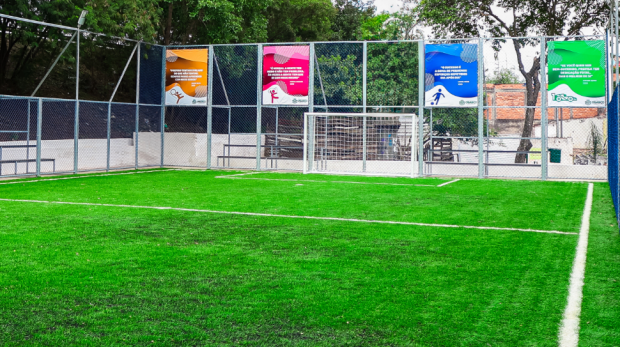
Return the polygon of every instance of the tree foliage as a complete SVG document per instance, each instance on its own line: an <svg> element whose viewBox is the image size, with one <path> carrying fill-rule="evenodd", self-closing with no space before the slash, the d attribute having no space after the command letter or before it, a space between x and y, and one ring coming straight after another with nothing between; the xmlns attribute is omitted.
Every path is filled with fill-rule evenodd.
<svg viewBox="0 0 620 347"><path fill-rule="evenodd" d="M603 0L588 0L584 1L570 0L558 1L536 0L422 0L414 10L424 22L431 27L434 35L444 37L474 37L486 33L496 37L519 37L541 35L549 36L582 35L585 28L602 29L608 21L608 3ZM523 60L523 47L539 45L540 41L536 39L514 39L509 41L515 50L519 70L525 81L527 96L527 106L535 106L540 92L540 57L535 58L531 66L526 66ZM521 136L525 138L532 137L535 109L530 108L525 111L524 124ZM532 147L530 140L522 139L517 151L529 151ZM516 155L515 162L526 163L526 154L521 153ZM506 40L494 40L494 48L499 51Z"/></svg>
<svg viewBox="0 0 620 347"><path fill-rule="evenodd" d="M517 76L513 70L507 68L503 68L494 72L493 76L489 79L485 81L488 84L517 84L522 83L522 79Z"/></svg>
<svg viewBox="0 0 620 347"><path fill-rule="evenodd" d="M326 41L330 39L332 33L331 28L332 23L336 15L336 10L330 0L277 0L273 5L268 8L266 12L268 24L267 27L267 42Z"/></svg>

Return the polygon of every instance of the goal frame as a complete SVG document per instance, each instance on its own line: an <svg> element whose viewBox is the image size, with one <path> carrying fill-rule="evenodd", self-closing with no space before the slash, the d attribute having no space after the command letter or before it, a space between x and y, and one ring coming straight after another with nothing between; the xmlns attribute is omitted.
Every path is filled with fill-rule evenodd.
<svg viewBox="0 0 620 347"><path fill-rule="evenodd" d="M420 168L419 161L415 159L421 153L418 153L420 136L419 132L418 115L414 113L354 113L332 112L305 112L303 122L303 174L315 173L322 174L356 175L369 176L386 176L409 177L414 178L420 176ZM362 145L363 149L362 164L363 168L361 172L342 172L318 171L313 168L314 160L315 131L314 120L318 117L326 117L324 116L347 117L363 118L363 141ZM367 152L367 122L368 118L393 118L410 117L412 129L411 134L411 147L410 170L409 174L371 173L366 172ZM308 157L312 150L312 158Z"/></svg>

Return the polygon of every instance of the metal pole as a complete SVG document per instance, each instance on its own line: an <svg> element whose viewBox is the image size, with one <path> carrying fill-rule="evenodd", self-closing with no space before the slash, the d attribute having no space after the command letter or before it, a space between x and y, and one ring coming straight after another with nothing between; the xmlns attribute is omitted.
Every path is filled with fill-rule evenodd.
<svg viewBox="0 0 620 347"><path fill-rule="evenodd" d="M36 175L40 177L41 175L41 153L42 143L41 139L42 129L42 99L40 98L38 99L37 118L37 130L36 139L37 143L36 154Z"/></svg>
<svg viewBox="0 0 620 347"><path fill-rule="evenodd" d="M309 52L310 56L309 63L310 72L309 70L309 91L308 95L309 99L309 111L310 113L314 112L315 80L315 55L316 57L315 44L310 42L310 47ZM307 150L306 142L308 139L306 135L308 130L305 128L307 125L306 117L304 114L304 138L303 142L304 148L304 173L307 173L307 157L306 148ZM319 82L320 80L320 71L319 73ZM277 114L277 120L279 115Z"/></svg>
<svg viewBox="0 0 620 347"><path fill-rule="evenodd" d="M303 174L307 174L308 172L308 144L309 140L308 135L308 114L304 112L304 117L303 122L304 120L303 130L304 136L303 147Z"/></svg>
<svg viewBox="0 0 620 347"><path fill-rule="evenodd" d="M207 112L207 170L211 169L212 165L211 160L212 162L212 117L213 91L213 75L214 53L213 46L209 46L208 51L208 89Z"/></svg>
<svg viewBox="0 0 620 347"><path fill-rule="evenodd" d="M479 179L484 177L484 149L483 145L484 137L484 119L483 96L484 81L483 48L483 39L479 37L478 48L478 153L479 157L478 174Z"/></svg>
<svg viewBox="0 0 620 347"><path fill-rule="evenodd" d="M136 99L135 122L135 134L134 138L135 154L135 169L138 169L139 163L139 145L138 141L139 131L139 118L140 96L140 82L141 74L140 76L141 68L141 43L138 47L137 62L137 67L136 90Z"/></svg>
<svg viewBox="0 0 620 347"><path fill-rule="evenodd" d="M614 65L616 65L616 75L614 76L614 80L616 83L616 87L614 87L614 93L619 92L616 96L616 112L615 116L617 119L620 112L620 88L618 88L618 76L620 72L620 64L618 61L618 52L620 49L620 44L618 41L620 37L618 30L618 1L616 0L614 3L614 9L615 17L614 21L616 25L616 55L614 58ZM616 182L618 187L616 192L617 196L620 196L620 182ZM620 162L620 151L618 151L618 156L613 159L617 161L615 162ZM620 133L620 124L617 124L616 134ZM562 125L562 131L564 131L564 125Z"/></svg>
<svg viewBox="0 0 620 347"><path fill-rule="evenodd" d="M363 95L362 99L363 103L363 112L367 114L367 42L363 42ZM362 171L366 173L367 165L367 118L365 115L363 118L363 167Z"/></svg>
<svg viewBox="0 0 620 347"><path fill-rule="evenodd" d="M161 101L160 124L160 132L161 138L160 153L161 151L160 167L164 168L165 146L164 144L165 140L165 118L166 114L165 95L166 68L166 53L167 55L166 47L162 47L162 72L161 77L162 75L161 88Z"/></svg>
<svg viewBox="0 0 620 347"><path fill-rule="evenodd" d="M222 90L223 88L224 93L227 103L228 106L230 106L230 103L228 94L225 86L217 58L215 55L215 52L213 52L214 56L213 61L214 59L215 66L218 72L219 78L221 82ZM214 46L209 46L212 47Z"/></svg>
<svg viewBox="0 0 620 347"><path fill-rule="evenodd" d="M316 54L315 52L314 58L310 58L314 60L316 64L319 81L323 97L325 108L325 112L329 112L328 105L327 106L326 96L320 71L320 66L318 62L318 57L317 59ZM314 47L314 42L313 45Z"/></svg>
<svg viewBox="0 0 620 347"><path fill-rule="evenodd" d="M419 91L418 100L418 109L419 107L418 116L418 176L423 178L424 174L424 167L423 152L424 140L423 135L424 113L424 109L425 77L425 48L424 41L419 41L418 46L418 58L419 62L418 77L418 87ZM412 155L413 157L413 150Z"/></svg>
<svg viewBox="0 0 620 347"><path fill-rule="evenodd" d="M546 37L541 37L541 46L540 67L541 89L541 155L542 180L546 180L548 175L548 163L547 136L548 138L547 129L547 92L546 59Z"/></svg>
<svg viewBox="0 0 620 347"><path fill-rule="evenodd" d="M114 97L116 93L131 62L136 51L140 44L141 43L137 43L132 52L125 66L117 83L114 89L110 99L109 102L112 102Z"/></svg>
<svg viewBox="0 0 620 347"><path fill-rule="evenodd" d="M110 151L111 139L111 102L108 102L107 121L107 155L106 168L106 172L109 172L110 168L110 155L111 149Z"/></svg>
<svg viewBox="0 0 620 347"><path fill-rule="evenodd" d="M27 160L31 159L30 158L30 149L29 144L30 146L30 141L31 111L31 99L27 99L27 113L28 111L27 118L27 131L26 148ZM26 168L26 172L28 175L29 167L29 162L27 162Z"/></svg>
<svg viewBox="0 0 620 347"><path fill-rule="evenodd" d="M262 76L263 54L263 45L258 43L257 56L257 107L256 130L257 139L256 156L256 170L261 170L261 155L262 143L261 139L262 115Z"/></svg>
<svg viewBox="0 0 620 347"><path fill-rule="evenodd" d="M231 168L230 167L230 163L231 139L231 123L232 119L231 114L231 109L232 108L228 107L228 145L227 150L228 148L228 152L226 155L226 152L222 154L229 156L228 157L228 163L227 167ZM224 159L223 162L224 164Z"/></svg>
<svg viewBox="0 0 620 347"><path fill-rule="evenodd" d="M77 46L76 53L76 80L75 103L74 130L74 173L77 174L78 170L79 143L79 82L80 62L80 39L81 35L78 27L77 34L77 38L76 42Z"/></svg>
<svg viewBox="0 0 620 347"><path fill-rule="evenodd" d="M76 31L60 53L52 65L48 70L38 85L35 89L31 96L34 96L47 78L62 56L69 46L73 41L77 35L79 31L80 30Z"/></svg>
<svg viewBox="0 0 620 347"><path fill-rule="evenodd" d="M309 136L308 151L309 156L308 163L308 171L312 172L314 170L313 168L315 157L314 149L315 133L314 125L316 116L311 116L306 125L310 127L308 132Z"/></svg>

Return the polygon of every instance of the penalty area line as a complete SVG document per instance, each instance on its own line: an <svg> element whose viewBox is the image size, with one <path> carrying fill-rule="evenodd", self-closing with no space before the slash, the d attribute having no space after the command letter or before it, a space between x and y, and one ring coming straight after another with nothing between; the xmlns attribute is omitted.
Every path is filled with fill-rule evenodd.
<svg viewBox="0 0 620 347"><path fill-rule="evenodd" d="M307 216L287 215L246 212L224 211L211 210L152 206L103 204L97 203L63 202L59 201L26 200L14 199L0 199L0 201L9 202L51 204L85 206L126 208L160 210L167 210L204 213L232 215L267 217L297 219L320 220L361 223L382 224L418 226L427 227L456 228L485 230L512 231L570 235L580 235L576 233L551 230L545 230L514 228L491 227L481 226L469 226L445 224L419 223L415 222L393 221L371 220L344 218Z"/></svg>
<svg viewBox="0 0 620 347"><path fill-rule="evenodd" d="M569 283L569 292L567 300L567 305L564 312L559 332L559 347L577 347L579 342L580 320L581 308L583 296L583 290L586 262L586 258L590 225L590 219L593 197L593 184L589 182L587 193L577 247Z"/></svg>
<svg viewBox="0 0 620 347"><path fill-rule="evenodd" d="M456 179L439 185L436 187L442 187L450 184L453 183L460 181L460 179Z"/></svg>
<svg viewBox="0 0 620 347"><path fill-rule="evenodd" d="M228 175L224 176L217 176L214 178L223 179L254 180L274 181L295 182L300 182L323 183L333 183L352 184L375 185L403 186L433 187L437 187L432 185L406 184L389 183L377 182L366 182L344 181L334 181L312 180L307 180L285 179L274 179L266 178L244 177L232 177L235 176L242 176L240 175Z"/></svg>

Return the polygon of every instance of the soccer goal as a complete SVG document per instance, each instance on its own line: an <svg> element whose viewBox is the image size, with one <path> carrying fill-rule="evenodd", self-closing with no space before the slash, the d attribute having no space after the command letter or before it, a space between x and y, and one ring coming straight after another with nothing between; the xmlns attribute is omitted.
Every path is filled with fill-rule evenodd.
<svg viewBox="0 0 620 347"><path fill-rule="evenodd" d="M402 176L414 176L418 175L417 132L417 114L377 113L304 113L304 173L321 173Z"/></svg>

